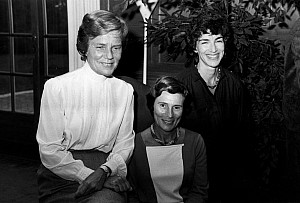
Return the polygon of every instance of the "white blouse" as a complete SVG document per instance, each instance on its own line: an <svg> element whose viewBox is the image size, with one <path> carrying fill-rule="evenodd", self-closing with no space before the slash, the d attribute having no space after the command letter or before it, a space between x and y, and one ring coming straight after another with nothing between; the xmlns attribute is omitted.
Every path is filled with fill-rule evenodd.
<svg viewBox="0 0 300 203"><path fill-rule="evenodd" d="M111 152L107 159L106 165L112 169L112 175L119 174L117 175L126 176L127 170L125 162L128 160L134 147L134 140L133 121L134 117L133 108L133 89L131 85L121 80L114 77L108 78L94 72L87 62L83 67L74 71L48 80L45 84L41 101L40 116L36 138L39 145L40 156L43 165L54 173L63 178L80 182L90 175L93 171L92 169L85 167L81 160L74 160L72 154L68 151L69 149L80 150L86 150L93 149L105 152Z"/></svg>

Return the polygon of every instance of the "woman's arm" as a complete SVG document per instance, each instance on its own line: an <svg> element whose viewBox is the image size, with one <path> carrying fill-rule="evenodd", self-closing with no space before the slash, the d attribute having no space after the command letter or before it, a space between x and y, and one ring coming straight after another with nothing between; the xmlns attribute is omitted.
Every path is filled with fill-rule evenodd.
<svg viewBox="0 0 300 203"><path fill-rule="evenodd" d="M63 95L62 90L59 79L54 78L49 80L45 84L44 89L41 101L40 114L39 122L36 137L39 147L40 157L43 165L57 175L65 179L70 180L81 182L93 172L93 170L88 168L83 165L82 161L78 160L74 160L72 154L67 150L68 144L66 136L65 127L65 113L63 101Z"/></svg>
<svg viewBox="0 0 300 203"><path fill-rule="evenodd" d="M199 135L195 141L196 144L194 145L195 155L195 167L193 181L192 186L188 194L188 198L185 201L185 203L199 203L206 202L208 197L208 192L207 194L208 188L207 165L206 153L206 149L205 144L202 137Z"/></svg>
<svg viewBox="0 0 300 203"><path fill-rule="evenodd" d="M112 176L117 174L118 175L124 177L126 177L127 173L127 169L126 164L130 157L132 153L134 146L134 136L135 134L133 130L134 113L133 109L134 105L134 102L133 89L131 85L127 84L129 88L127 88L127 100L123 118L122 121L114 146L111 153L110 154L107 159L107 161L104 165L108 166L111 170L112 172Z"/></svg>

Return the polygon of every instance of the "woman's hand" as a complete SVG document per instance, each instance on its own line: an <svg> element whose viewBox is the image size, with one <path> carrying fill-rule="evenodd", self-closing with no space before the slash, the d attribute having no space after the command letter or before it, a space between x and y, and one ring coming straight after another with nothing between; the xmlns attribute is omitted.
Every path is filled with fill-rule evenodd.
<svg viewBox="0 0 300 203"><path fill-rule="evenodd" d="M75 194L76 199L77 198L81 196L89 194L93 192L98 191L102 189L105 181L106 179L106 174L103 169L99 168L98 168L84 180L82 182L79 186Z"/></svg>
<svg viewBox="0 0 300 203"><path fill-rule="evenodd" d="M132 190L132 188L129 183L126 179L126 178L119 176L111 176L107 178L104 184L104 187L111 189L117 192L121 192L130 191Z"/></svg>

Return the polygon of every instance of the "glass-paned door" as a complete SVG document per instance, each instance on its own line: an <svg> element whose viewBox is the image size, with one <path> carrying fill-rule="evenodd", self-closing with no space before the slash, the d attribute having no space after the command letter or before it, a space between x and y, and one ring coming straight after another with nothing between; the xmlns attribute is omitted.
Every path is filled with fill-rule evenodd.
<svg viewBox="0 0 300 203"><path fill-rule="evenodd" d="M35 138L36 131L39 115L40 101L44 83L49 78L68 72L68 67L67 4L67 0L0 0L0 141L6 145L0 148L0 152L31 157L38 157L38 147Z"/></svg>
<svg viewBox="0 0 300 203"><path fill-rule="evenodd" d="M0 3L0 111L16 113L34 114L39 108L39 102L44 82L49 78L62 74L68 71L68 52L67 21L67 0L1 0Z"/></svg>
<svg viewBox="0 0 300 203"><path fill-rule="evenodd" d="M45 71L44 73L45 79L59 75L60 75L69 71L68 58L68 38L67 34L68 32L67 9L67 0L44 0L44 6L46 13L44 13L45 21L46 21L44 29L45 36L44 34L45 53L44 51L45 59Z"/></svg>
<svg viewBox="0 0 300 203"><path fill-rule="evenodd" d="M0 26L0 39L1 43L0 56L0 108L1 111L17 112L30 114L34 114L33 88L34 69L36 66L35 62L36 60L36 53L35 48L37 28L36 25L37 13L33 12L36 8L35 0L1 0L0 15L1 15Z"/></svg>

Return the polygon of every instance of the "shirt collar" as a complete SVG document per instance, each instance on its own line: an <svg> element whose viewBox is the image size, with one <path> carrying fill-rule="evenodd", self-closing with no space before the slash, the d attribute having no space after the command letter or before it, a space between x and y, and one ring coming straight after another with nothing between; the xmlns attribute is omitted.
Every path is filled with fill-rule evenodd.
<svg viewBox="0 0 300 203"><path fill-rule="evenodd" d="M91 79L99 81L104 81L108 79L109 79L109 78L103 75L98 74L93 70L92 69L89 64L90 63L86 62L85 63L83 67L83 69L87 72L87 76Z"/></svg>
<svg viewBox="0 0 300 203"><path fill-rule="evenodd" d="M197 67L195 66L193 67L191 67L191 69L193 81L195 81L195 82L202 79L203 80L198 71ZM222 66L218 67L221 68L221 75L220 80L224 77L226 77L226 75Z"/></svg>

